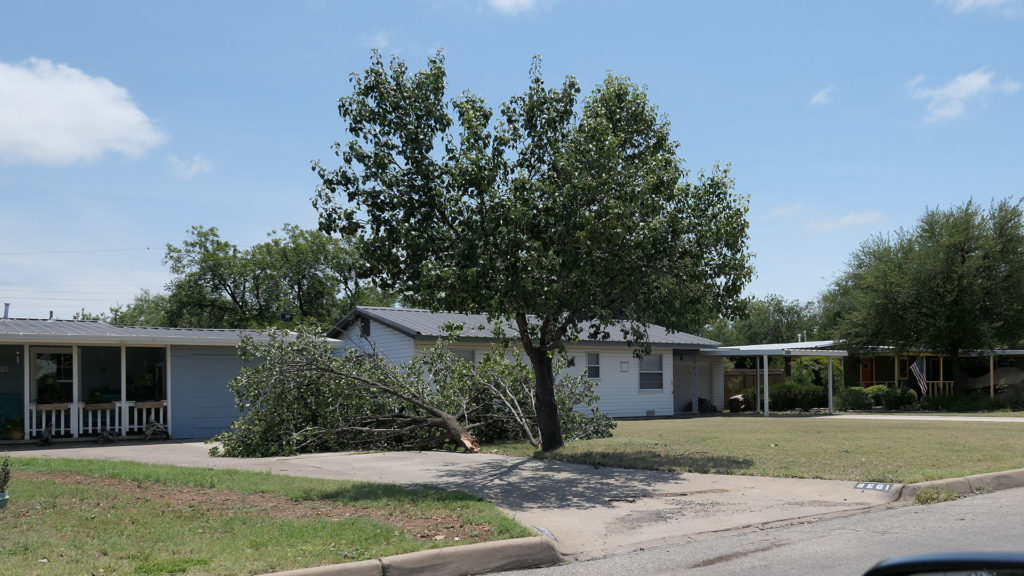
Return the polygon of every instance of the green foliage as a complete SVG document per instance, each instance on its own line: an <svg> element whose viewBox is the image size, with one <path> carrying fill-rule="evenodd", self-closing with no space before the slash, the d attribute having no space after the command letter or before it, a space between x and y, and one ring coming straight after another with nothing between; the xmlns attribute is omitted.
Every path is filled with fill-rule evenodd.
<svg viewBox="0 0 1024 576"><path fill-rule="evenodd" d="M842 387L835 396L834 403L834 408L839 411L862 410L869 410L873 407L874 403L866 389L858 387Z"/></svg>
<svg viewBox="0 0 1024 576"><path fill-rule="evenodd" d="M874 385L864 389L870 398L873 406L882 406L884 396L889 392L889 387L885 385Z"/></svg>
<svg viewBox="0 0 1024 576"><path fill-rule="evenodd" d="M916 392L904 386L888 388L881 394L881 405L888 410L901 410L916 407L918 399Z"/></svg>
<svg viewBox="0 0 1024 576"><path fill-rule="evenodd" d="M921 505L952 501L959 499L959 495L951 491L933 487L920 489L915 495L915 503Z"/></svg>
<svg viewBox="0 0 1024 576"><path fill-rule="evenodd" d="M817 385L800 383L792 381L788 381L771 387L769 405L773 411L784 411L800 409L804 411L827 406L827 395L825 389Z"/></svg>
<svg viewBox="0 0 1024 576"><path fill-rule="evenodd" d="M922 398L919 405L922 410L931 411L966 412L982 412L1006 409L1006 405L998 399L991 398L986 390L977 390L979 391L960 392L947 396L927 396Z"/></svg>
<svg viewBox="0 0 1024 576"><path fill-rule="evenodd" d="M169 291L162 320L169 326L196 327L263 327L279 325L282 312L292 314L295 321L334 323L354 304L381 304L393 301L368 285L360 272L362 263L353 240L333 238L321 232L308 230L285 224L280 233L272 230L269 240L244 250L220 238L217 228L191 227L190 236L180 246L168 245L165 260L175 277L168 286Z"/></svg>
<svg viewBox="0 0 1024 576"><path fill-rule="evenodd" d="M9 456L5 456L0 464L0 493L5 493L11 477Z"/></svg>
<svg viewBox="0 0 1024 576"><path fill-rule="evenodd" d="M1024 340L1024 213L1019 202L1009 200L993 201L987 212L972 200L947 210L928 209L912 230L901 229L890 236L876 236L863 243L851 257L844 272L823 297L823 313L826 323L852 348L887 345L903 350L940 350L953 358L952 370L956 375L960 351L983 350Z"/></svg>
<svg viewBox="0 0 1024 576"><path fill-rule="evenodd" d="M371 351L350 350L337 357L314 329L301 328L295 333L271 332L266 339L245 341L240 351L248 365L230 384L241 414L229 430L215 437L225 455L248 457L363 449L422 449L447 448L460 444L461 434L466 431L490 442L537 437L531 371L504 348L494 348L475 364L459 359L444 341L418 355L408 364L398 367ZM562 426L572 438L591 438L609 434L615 423L595 408L597 397L592 383L578 377L563 377L556 384L556 399L564 409Z"/></svg>
<svg viewBox="0 0 1024 576"><path fill-rule="evenodd" d="M820 305L816 302L802 303L798 300L785 300L781 295L769 294L765 298L747 300L734 319L721 315L703 328L702 335L728 346L792 342L804 337L813 340L820 338Z"/></svg>
<svg viewBox="0 0 1024 576"><path fill-rule="evenodd" d="M608 75L580 105L578 82L568 76L559 87L548 88L541 76L539 57L531 68L528 89L494 110L470 91L448 99L443 55L430 58L425 69L412 73L401 59L386 61L374 51L369 69L351 76L352 94L339 100L339 112L352 138L333 144L341 166L332 169L316 161L312 167L322 182L314 199L323 231L360 234L363 254L382 286L427 309L484 313L511 321L534 368L536 401L545 450L561 446L551 357L580 334L607 339L609 329L619 330L643 352L649 348L645 326L657 322L678 329L701 327L713 314L731 311L752 273L748 248L747 198L736 193L728 170L717 166L691 180L682 165L668 123L640 87L624 77Z"/></svg>

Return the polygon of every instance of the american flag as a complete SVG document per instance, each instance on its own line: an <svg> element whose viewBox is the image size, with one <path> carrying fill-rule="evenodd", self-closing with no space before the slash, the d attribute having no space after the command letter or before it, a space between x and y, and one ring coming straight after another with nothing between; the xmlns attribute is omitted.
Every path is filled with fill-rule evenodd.
<svg viewBox="0 0 1024 576"><path fill-rule="evenodd" d="M924 370L924 362L923 357L919 357L911 366L910 369L916 378L923 395L928 393L928 387Z"/></svg>

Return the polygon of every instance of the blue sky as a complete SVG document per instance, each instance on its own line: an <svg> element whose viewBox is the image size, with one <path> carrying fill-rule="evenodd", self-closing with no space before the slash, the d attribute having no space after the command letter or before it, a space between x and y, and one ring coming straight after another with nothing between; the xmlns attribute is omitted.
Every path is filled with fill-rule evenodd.
<svg viewBox="0 0 1024 576"><path fill-rule="evenodd" d="M863 239L911 225L926 208L1021 195L1024 183L1024 0L781 2L700 1L630 2L567 0L447 0L361 3L314 0L303 2L44 2L7 0L0 25L0 297L17 317L68 317L82 308L96 313L129 301L142 288L159 292L170 277L162 260L166 243L181 243L191 225L217 226L224 238L244 247L259 242L285 222L313 228L317 216L309 201L318 182L309 167L313 159L331 160L331 143L347 137L335 103L349 91L348 75L367 67L371 47L401 57L417 69L439 48L446 53L451 95L470 89L496 105L526 88L531 56L542 54L544 76L553 84L572 73L587 92L610 71L646 85L651 99L669 119L687 167L695 172L716 162L731 163L738 192L749 196L751 245L758 273L748 293L809 300L823 291Z"/></svg>

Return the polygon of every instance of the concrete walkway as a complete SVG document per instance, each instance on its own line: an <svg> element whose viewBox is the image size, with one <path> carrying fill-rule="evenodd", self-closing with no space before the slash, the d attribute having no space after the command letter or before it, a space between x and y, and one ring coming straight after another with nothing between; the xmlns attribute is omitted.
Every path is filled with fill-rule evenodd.
<svg viewBox="0 0 1024 576"><path fill-rule="evenodd" d="M890 503L898 499L903 486L889 485L887 490L866 489L853 482L702 474L682 474L604 468L498 455L439 452L362 453L336 453L253 459L210 457L205 443L169 441L152 443L78 444L57 444L51 447L10 450L15 457L67 457L135 461L149 463L252 470L299 476L381 482L405 485L430 485L463 490L489 500L526 525L533 526L556 539L558 551L569 559L588 559L649 546L693 540L715 532L782 523L804 521Z"/></svg>
<svg viewBox="0 0 1024 576"><path fill-rule="evenodd" d="M898 413L884 414L845 414L826 416L822 416L827 418L836 419L875 420L889 420L922 421L932 422L937 421L982 422L1008 422L1024 424L1024 416L1018 417L980 416L938 415Z"/></svg>

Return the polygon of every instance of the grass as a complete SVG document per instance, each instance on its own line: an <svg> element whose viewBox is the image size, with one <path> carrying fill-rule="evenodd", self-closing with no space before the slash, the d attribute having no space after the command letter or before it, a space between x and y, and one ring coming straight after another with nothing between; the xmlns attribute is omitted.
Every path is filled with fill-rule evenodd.
<svg viewBox="0 0 1024 576"><path fill-rule="evenodd" d="M959 499L959 495L950 491L936 488L924 488L915 494L915 504L931 504L956 500Z"/></svg>
<svg viewBox="0 0 1024 576"><path fill-rule="evenodd" d="M431 489L409 489L388 485L288 477L263 473L86 460L12 459L11 503L0 515L3 543L0 553L0 574L190 574L252 574L366 559L474 541L495 540L531 535L530 531L502 514L496 507L469 494Z"/></svg>
<svg viewBox="0 0 1024 576"><path fill-rule="evenodd" d="M537 457L584 464L668 471L909 483L1011 469L1024 468L1024 452L1017 449L1024 436L1024 426L1018 423L984 422L876 420L845 420L825 418L786 417L765 418L755 416L669 420L620 421L612 438L571 442L553 453L538 452L527 444L504 444L485 447L508 454Z"/></svg>

